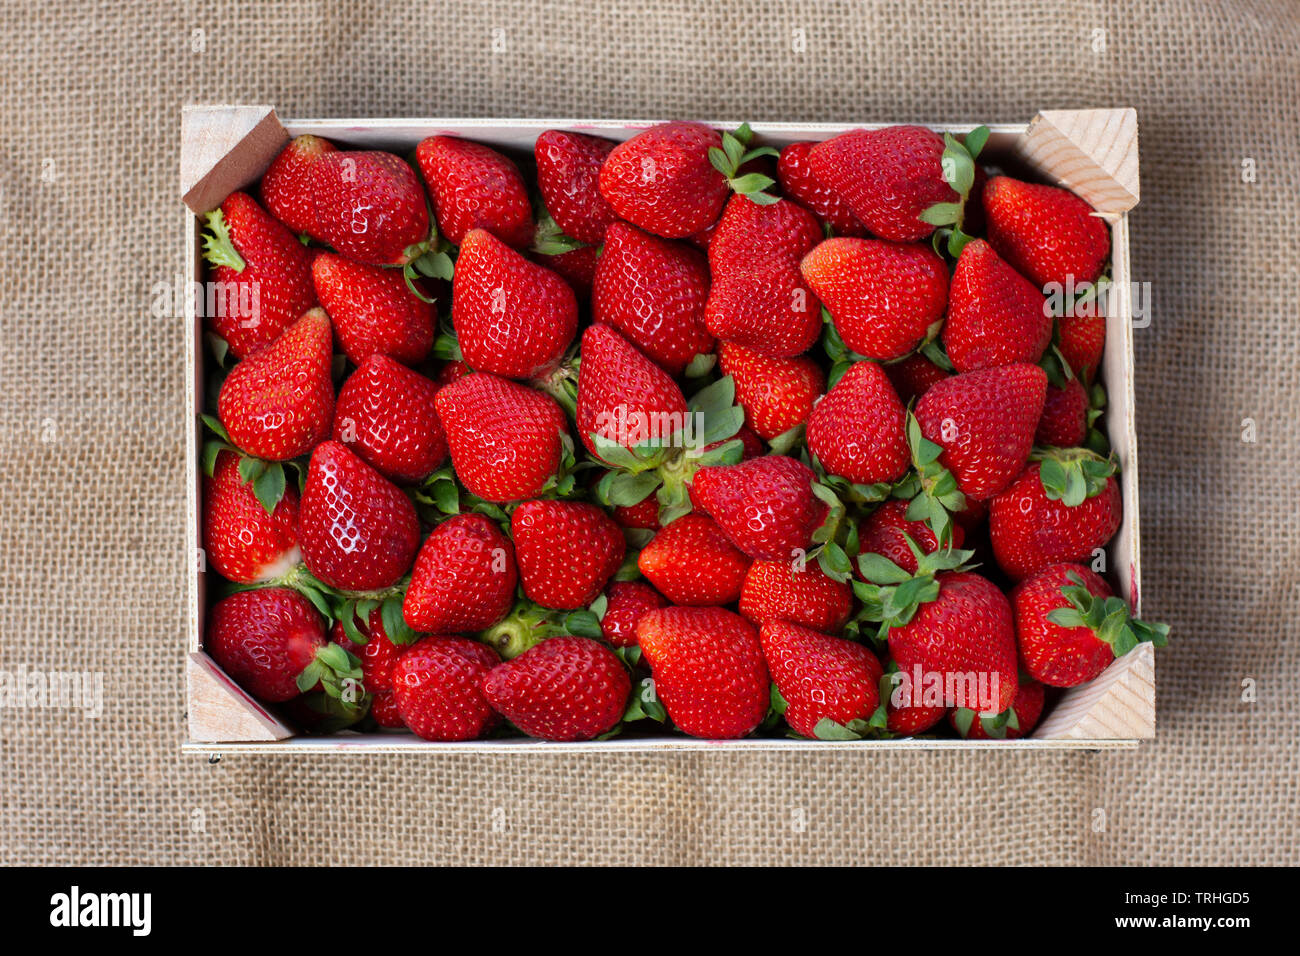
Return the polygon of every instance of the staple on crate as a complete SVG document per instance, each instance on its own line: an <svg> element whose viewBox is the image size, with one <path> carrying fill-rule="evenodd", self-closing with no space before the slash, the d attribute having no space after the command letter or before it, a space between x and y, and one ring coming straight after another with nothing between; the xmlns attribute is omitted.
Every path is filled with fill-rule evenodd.
<svg viewBox="0 0 1300 956"><path fill-rule="evenodd" d="M231 193L256 181L289 139L272 106L229 106L185 107L182 118L181 170L181 190L183 201L194 213L201 215L215 208Z"/></svg>

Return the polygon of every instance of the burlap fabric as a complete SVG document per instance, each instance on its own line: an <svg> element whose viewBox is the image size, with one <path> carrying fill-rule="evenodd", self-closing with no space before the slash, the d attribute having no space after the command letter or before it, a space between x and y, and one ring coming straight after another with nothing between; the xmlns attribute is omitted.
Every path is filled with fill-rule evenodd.
<svg viewBox="0 0 1300 956"><path fill-rule="evenodd" d="M431 863L1223 863L1300 862L1295 731L1300 663L1300 531L1292 473L1300 466L1297 262L1300 258L1300 10L1288 3L1237 2L814 4L649 2L595 7L577 3L116 3L102 9L49 0L3 5L0 140L0 589L0 670L96 670L105 674L105 714L92 720L69 708L0 710L0 859L6 862ZM284 116L708 116L779 120L1027 120L1038 108L1135 105L1141 123L1143 200L1133 217L1134 275L1153 284L1153 324L1136 333L1146 611L1174 624L1174 643L1158 656L1159 738L1131 753L873 753L459 758L227 758L217 765L182 755L184 610L183 322L154 314L155 288L184 269L177 180L179 114L183 102L273 102ZM1243 678L1256 681L1257 702L1241 702ZM1241 441L1249 417L1258 440Z"/></svg>

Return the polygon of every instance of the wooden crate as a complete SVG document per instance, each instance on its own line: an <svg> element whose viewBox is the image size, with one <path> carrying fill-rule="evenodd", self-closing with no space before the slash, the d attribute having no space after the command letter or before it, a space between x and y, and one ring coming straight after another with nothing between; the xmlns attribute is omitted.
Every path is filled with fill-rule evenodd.
<svg viewBox="0 0 1300 956"><path fill-rule="evenodd" d="M187 434L188 536L197 559L189 581L187 685L188 739L181 748L187 752L384 753L474 752L487 754L577 752L611 753L698 750L809 750L846 746L913 750L961 747L1110 749L1132 747L1155 734L1155 693L1152 645L1144 643L1112 664L1096 681L1065 692L1029 738L1015 741L907 740L842 743L784 740L705 741L675 736L573 743L514 740L438 743L395 734L343 734L326 738L301 736L232 682L203 650L207 579L201 561L199 452L204 438L200 416L204 392L203 326L192 299L187 296ZM995 125L983 158L1011 166L1024 166L1086 198L1111 227L1113 286L1102 375L1108 394L1107 424L1110 441L1120 461L1124 517L1120 531L1108 548L1108 562L1121 594L1137 608L1140 600L1138 465L1133 398L1133 335L1127 212L1138 202L1137 118L1133 109L1042 111L1026 125ZM399 119L280 120L270 106L204 106L185 108L182 126L181 187L190 289L204 279L198 215L217 207L230 192L253 185L288 138L308 133L323 136L346 148L381 148L407 154L422 138L436 134L460 135L508 151L530 154L537 135L548 129L568 129L624 141L654 121ZM753 123L757 141L778 147L799 140L823 140L850 128L878 128L887 124ZM961 133L976 123L934 125L938 131ZM715 128L734 129L739 122L709 122Z"/></svg>

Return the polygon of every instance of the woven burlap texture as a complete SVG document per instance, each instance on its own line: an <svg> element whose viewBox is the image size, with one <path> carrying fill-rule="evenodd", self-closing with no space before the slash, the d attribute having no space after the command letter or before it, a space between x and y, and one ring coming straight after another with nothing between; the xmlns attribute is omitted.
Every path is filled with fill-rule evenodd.
<svg viewBox="0 0 1300 956"><path fill-rule="evenodd" d="M0 859L6 862L211 863L1219 863L1300 862L1295 726L1300 677L1300 532L1292 474L1300 467L1297 263L1300 259L1300 13L1289 3L1107 2L789 3L379 3L117 3L102 9L52 0L4 5L0 132L0 669L103 671L106 712L95 720L70 710L0 710ZM156 288L183 273L182 211L177 186L180 107L185 103L275 103L283 117L485 116L734 117L780 121L1027 121L1038 108L1136 106L1141 124L1142 201L1132 218L1133 273L1153 289L1152 325L1136 331L1145 611L1174 625L1174 643L1158 655L1159 738L1135 751L1107 753L834 753L453 757L182 757L185 576L184 322L155 307ZM1242 702L1244 679L1254 679L1258 699Z"/></svg>

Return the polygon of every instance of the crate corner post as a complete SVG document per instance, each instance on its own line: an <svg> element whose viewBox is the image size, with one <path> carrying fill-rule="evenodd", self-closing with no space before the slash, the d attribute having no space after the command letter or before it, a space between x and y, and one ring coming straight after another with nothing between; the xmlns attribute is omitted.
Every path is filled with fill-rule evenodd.
<svg viewBox="0 0 1300 956"><path fill-rule="evenodd" d="M1149 740L1155 737L1155 689L1153 644L1141 643L1090 683L1068 690L1032 736L1041 739Z"/></svg>
<svg viewBox="0 0 1300 956"><path fill-rule="evenodd" d="M216 207L232 192L257 180L289 138L272 105L257 106L186 106L182 112L180 166L180 189L183 201L195 214L201 215Z"/></svg>
<svg viewBox="0 0 1300 956"><path fill-rule="evenodd" d="M186 664L188 738L191 743L269 742L283 740L294 736L294 731L270 713L227 677L204 652L194 652L189 655Z"/></svg>
<svg viewBox="0 0 1300 956"><path fill-rule="evenodd" d="M1140 196L1138 165L1138 127L1136 111L1132 108L1107 109L1043 110L1035 116L1018 144L1017 151L1032 167L1080 196L1109 219L1125 213L1138 203Z"/></svg>

